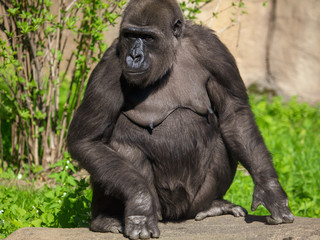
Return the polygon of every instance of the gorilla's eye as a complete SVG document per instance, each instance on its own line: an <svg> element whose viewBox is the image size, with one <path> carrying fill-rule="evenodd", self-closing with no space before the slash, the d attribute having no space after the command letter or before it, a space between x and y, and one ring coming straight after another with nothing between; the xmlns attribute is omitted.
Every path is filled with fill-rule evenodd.
<svg viewBox="0 0 320 240"><path fill-rule="evenodd" d="M154 39L154 37L150 35L146 35L142 37L145 41L150 42L152 42Z"/></svg>
<svg viewBox="0 0 320 240"><path fill-rule="evenodd" d="M135 34L127 32L123 34L123 37L126 39L134 39L138 37L136 36L135 35Z"/></svg>
<svg viewBox="0 0 320 240"><path fill-rule="evenodd" d="M140 39L146 42L151 42L155 39L154 38L152 35L148 34L139 34L127 32L123 34L123 38L126 39L131 40Z"/></svg>

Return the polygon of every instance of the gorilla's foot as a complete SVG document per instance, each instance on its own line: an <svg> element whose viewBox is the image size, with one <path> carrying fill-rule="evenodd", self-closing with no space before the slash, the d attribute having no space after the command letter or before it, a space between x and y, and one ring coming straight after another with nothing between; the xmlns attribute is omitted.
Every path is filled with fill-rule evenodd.
<svg viewBox="0 0 320 240"><path fill-rule="evenodd" d="M111 217L101 214L94 218L91 223L90 230L96 232L103 232L122 233L123 231L121 221L115 218Z"/></svg>
<svg viewBox="0 0 320 240"><path fill-rule="evenodd" d="M225 200L214 200L209 209L205 211L200 212L196 215L195 220L197 220L197 221L205 219L207 217L218 216L226 214L231 214L235 216L235 217L239 217L241 216L243 217L247 215L247 211L243 208L240 206L238 206L229 202Z"/></svg>

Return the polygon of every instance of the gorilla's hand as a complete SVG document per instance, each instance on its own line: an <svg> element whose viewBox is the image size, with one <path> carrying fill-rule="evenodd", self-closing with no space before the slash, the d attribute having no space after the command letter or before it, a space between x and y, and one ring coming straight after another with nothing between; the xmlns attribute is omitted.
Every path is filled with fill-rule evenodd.
<svg viewBox="0 0 320 240"><path fill-rule="evenodd" d="M150 237L154 238L158 238L160 234L160 232L157 225L157 221L154 216L149 217L145 216L137 215L135 216L130 216L126 217L125 222L125 235L131 239L149 239Z"/></svg>
<svg viewBox="0 0 320 240"><path fill-rule="evenodd" d="M267 217L267 223L274 225L284 223L291 223L294 221L294 217L290 210L288 206L288 200L286 195L280 184L277 180L273 180L268 183L264 183L263 185L257 184L255 186L252 204L251 208L254 212L260 204L266 207L272 215Z"/></svg>
<svg viewBox="0 0 320 240"><path fill-rule="evenodd" d="M127 202L126 208L125 219L125 235L131 239L140 239L159 238L160 233L157 222L158 222L158 216L155 205L154 200L151 196L151 194L145 193L140 192L137 196Z"/></svg>

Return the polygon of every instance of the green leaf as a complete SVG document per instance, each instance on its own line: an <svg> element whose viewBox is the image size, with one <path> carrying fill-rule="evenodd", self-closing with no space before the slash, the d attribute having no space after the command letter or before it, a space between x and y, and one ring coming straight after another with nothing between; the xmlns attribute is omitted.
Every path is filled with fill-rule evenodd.
<svg viewBox="0 0 320 240"><path fill-rule="evenodd" d="M66 180L66 182L72 186L77 186L77 182L76 182L74 177L70 176L68 176Z"/></svg>
<svg viewBox="0 0 320 240"><path fill-rule="evenodd" d="M23 226L25 225L24 222L22 220L14 219L10 222L13 224L13 225L19 228L25 227Z"/></svg>
<svg viewBox="0 0 320 240"><path fill-rule="evenodd" d="M51 13L46 16L47 17L47 21L51 22L56 18L58 17L56 16Z"/></svg>
<svg viewBox="0 0 320 240"><path fill-rule="evenodd" d="M245 6L244 2L240 0L239 4L238 5L239 8L245 8Z"/></svg>
<svg viewBox="0 0 320 240"><path fill-rule="evenodd" d="M8 8L7 11L9 14L10 15L14 16L18 14L19 10L19 8Z"/></svg>
<svg viewBox="0 0 320 240"><path fill-rule="evenodd" d="M30 119L31 116L29 110L25 109L26 110L18 110L20 116L24 119Z"/></svg>
<svg viewBox="0 0 320 240"><path fill-rule="evenodd" d="M49 191L45 193L45 197L52 199L55 197L54 192L53 191Z"/></svg>
<svg viewBox="0 0 320 240"><path fill-rule="evenodd" d="M30 12L22 11L20 15L21 18L32 18L32 14Z"/></svg>
<svg viewBox="0 0 320 240"><path fill-rule="evenodd" d="M53 4L54 3L50 0L44 0L44 2L47 8L50 8Z"/></svg>
<svg viewBox="0 0 320 240"><path fill-rule="evenodd" d="M30 32L31 31L31 27L29 23L25 21L18 21L17 24L18 28L20 29L22 34L26 34Z"/></svg>
<svg viewBox="0 0 320 240"><path fill-rule="evenodd" d="M62 56L63 56L62 52L59 50L58 49L57 56L57 60L60 61L62 60Z"/></svg>
<svg viewBox="0 0 320 240"><path fill-rule="evenodd" d="M45 128L46 127L42 126L40 127L39 127L38 131L40 132L38 133L42 133L45 129Z"/></svg>
<svg viewBox="0 0 320 240"><path fill-rule="evenodd" d="M37 110L35 114L35 118L39 120L42 120L46 118L46 113L42 113L40 110Z"/></svg>
<svg viewBox="0 0 320 240"><path fill-rule="evenodd" d="M32 221L31 224L33 227L41 227L42 221L41 219L36 219Z"/></svg>
<svg viewBox="0 0 320 240"><path fill-rule="evenodd" d="M40 218L41 218L42 222L43 222L49 226L50 226L50 222L51 224L54 220L54 217L52 213L44 212L46 213L42 214Z"/></svg>
<svg viewBox="0 0 320 240"><path fill-rule="evenodd" d="M73 171L71 172L76 173L76 171L73 165L74 164L68 164L68 167Z"/></svg>

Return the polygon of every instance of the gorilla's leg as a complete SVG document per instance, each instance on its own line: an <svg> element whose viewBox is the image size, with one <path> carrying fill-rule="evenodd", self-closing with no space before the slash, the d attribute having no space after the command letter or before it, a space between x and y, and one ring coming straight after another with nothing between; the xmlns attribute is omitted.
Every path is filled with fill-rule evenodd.
<svg viewBox="0 0 320 240"><path fill-rule="evenodd" d="M221 199L222 200L214 200L211 205L211 206L208 210L202 211L197 214L195 218L196 221L202 220L207 217L220 216L218 215L230 214L235 215L233 216L238 217L242 216L242 217L246 216L247 212L245 209L240 206L238 206L229 202L225 200Z"/></svg>
<svg viewBox="0 0 320 240"><path fill-rule="evenodd" d="M128 160L137 169L138 169L140 174L141 174L148 184L149 190L153 198L153 200L155 204L157 215L158 220L162 220L161 209L161 208L157 192L154 185L154 179L153 170L149 161L145 155L138 147L134 147L127 144L116 142L118 141L112 141L111 144L112 148ZM117 135L115 135L115 138L117 138ZM121 131L119 131L122 136Z"/></svg>
<svg viewBox="0 0 320 240"><path fill-rule="evenodd" d="M100 185L93 182L92 218L91 229L92 231L122 233L131 239L136 239L141 238L146 239L152 237L159 237L159 230L157 226L158 219L161 219L161 209L157 193L153 183L153 174L151 164L143 153L137 148L124 143L119 143L114 140L110 143L110 147L130 163L136 169L147 184L150 195L139 195L140 199L129 199L125 202L121 199L114 197L116 193L106 189L103 189ZM149 204L153 205L153 211L150 213L144 210ZM142 213L141 215L139 209L140 209ZM139 204L137 206L137 200Z"/></svg>
<svg viewBox="0 0 320 240"><path fill-rule="evenodd" d="M91 208L92 208L92 219L90 229L96 232L104 232L123 233L123 226L122 221L123 217L124 207L120 200L109 196L106 196L103 191L98 184L92 183L93 191L93 196Z"/></svg>
<svg viewBox="0 0 320 240"><path fill-rule="evenodd" d="M121 222L119 219L111 217L107 215L101 214L100 214L92 220L90 228L91 231L99 232L103 232L122 233L123 231L123 227Z"/></svg>
<svg viewBox="0 0 320 240"><path fill-rule="evenodd" d="M194 202L194 207L192 213L193 217L195 217L195 220L201 220L207 217L217 216L227 214L231 214L237 217L241 216L245 216L248 212L243 208L222 199L229 188L233 180L236 170L237 166L237 162L230 157L227 151L227 149L221 136L219 136L210 144L216 147L212 149L210 160L212 159L206 178Z"/></svg>

